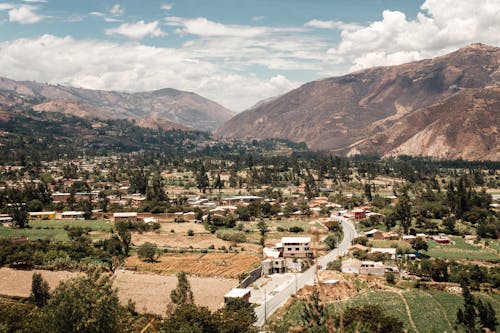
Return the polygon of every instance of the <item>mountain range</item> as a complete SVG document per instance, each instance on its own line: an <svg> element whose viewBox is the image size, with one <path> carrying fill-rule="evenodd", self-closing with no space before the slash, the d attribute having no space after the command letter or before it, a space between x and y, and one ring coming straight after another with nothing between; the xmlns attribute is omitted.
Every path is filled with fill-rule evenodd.
<svg viewBox="0 0 500 333"><path fill-rule="evenodd" d="M232 117L234 113L217 103L191 92L186 92L168 88L149 92L131 93L85 89L27 81L16 81L5 78L0 78L0 107L6 108L18 106L31 106L33 110L38 111L59 112L85 118L116 119L136 120L138 125L150 128L177 129L191 129L211 131Z"/></svg>
<svg viewBox="0 0 500 333"><path fill-rule="evenodd" d="M341 76L310 82L277 98L259 103L254 107L235 116L216 130L215 134L226 137L259 139L275 137L306 143L310 149L330 151L335 154L347 155L358 154L397 155L401 154L434 156L444 158L485 159L500 160L499 114L500 78L500 48L481 44L473 44L446 55L396 66L376 67Z"/></svg>

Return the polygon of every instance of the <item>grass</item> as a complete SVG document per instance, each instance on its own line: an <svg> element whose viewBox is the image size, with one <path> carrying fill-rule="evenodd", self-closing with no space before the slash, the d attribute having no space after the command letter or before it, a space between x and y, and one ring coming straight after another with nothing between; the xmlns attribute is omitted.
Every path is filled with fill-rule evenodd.
<svg viewBox="0 0 500 333"><path fill-rule="evenodd" d="M411 324L410 317L419 333L432 333L453 332L453 326L455 321L458 308L464 304L461 295L453 294L444 291L407 289L400 292L392 291L379 291L363 292L359 293L354 297L346 301L330 303L330 310L334 312L350 306L358 306L368 304L375 304L379 305L388 313L402 320L408 332L417 333ZM299 316L303 303L296 300L284 314L282 319L291 326L296 325L299 320ZM494 308L500 322L500 295L495 294L475 293L474 295L479 298L490 302ZM405 305L405 300L408 305L410 312L408 315ZM275 315L270 321L278 319Z"/></svg>
<svg viewBox="0 0 500 333"><path fill-rule="evenodd" d="M399 240L373 240L368 243L368 244L374 247L379 248L399 248L405 251L411 251L412 249L411 245L407 242Z"/></svg>
<svg viewBox="0 0 500 333"><path fill-rule="evenodd" d="M489 246L484 249L480 246L466 243L464 239L460 237L453 237L455 244L443 245L438 244L435 242L429 242L429 249L427 252L428 256L446 259L457 259L480 260L498 260L499 256L499 251L494 247Z"/></svg>
<svg viewBox="0 0 500 333"><path fill-rule="evenodd" d="M30 221L28 225L32 228L19 229L2 226L0 226L0 238L10 238L27 237L32 240L40 240L63 241L69 240L65 227L77 227L88 228L93 231L108 232L113 228L113 223L105 220L42 220L38 221Z"/></svg>

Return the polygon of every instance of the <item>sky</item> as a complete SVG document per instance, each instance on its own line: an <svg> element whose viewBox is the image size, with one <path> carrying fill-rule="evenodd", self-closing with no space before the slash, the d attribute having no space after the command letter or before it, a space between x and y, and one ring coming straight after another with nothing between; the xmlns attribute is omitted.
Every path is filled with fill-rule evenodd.
<svg viewBox="0 0 500 333"><path fill-rule="evenodd" d="M140 0L109 1L105 0L0 0L0 76L18 80L29 80L94 89L128 91L132 92L171 88L194 92L211 99L234 111L241 111L264 99L282 94L307 82L375 66L394 65L444 54L475 42L500 46L500 0L223 0L174 0L170 1Z"/></svg>

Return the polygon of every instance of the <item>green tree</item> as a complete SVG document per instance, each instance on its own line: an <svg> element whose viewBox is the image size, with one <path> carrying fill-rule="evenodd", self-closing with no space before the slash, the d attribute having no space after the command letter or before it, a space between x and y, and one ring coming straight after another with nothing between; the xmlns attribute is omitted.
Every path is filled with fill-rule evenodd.
<svg viewBox="0 0 500 333"><path fill-rule="evenodd" d="M124 314L123 308L120 306L116 289L112 289L112 282L109 276L100 275L96 269L86 276L77 277L61 283L53 292L50 299L42 310L42 319L48 332L59 333L69 333L73 332L84 333L99 333L120 332L125 329L119 324L123 322L122 318Z"/></svg>
<svg viewBox="0 0 500 333"><path fill-rule="evenodd" d="M224 308L217 313L219 316L221 322L220 331L222 333L245 333L256 332L256 329L251 325L257 320L252 304L244 300L236 298L232 298L227 300Z"/></svg>
<svg viewBox="0 0 500 333"><path fill-rule="evenodd" d="M106 195L103 191L100 191L98 195L98 205L100 210L101 208L102 212L107 212L109 203L109 200Z"/></svg>
<svg viewBox="0 0 500 333"><path fill-rule="evenodd" d="M327 245L328 249L333 250L337 245L337 236L333 235L329 235L325 238L324 243Z"/></svg>
<svg viewBox="0 0 500 333"><path fill-rule="evenodd" d="M171 291L170 298L173 304L177 305L190 304L194 304L194 299L192 291L187 276L186 272L181 272L177 274L178 282L177 287Z"/></svg>
<svg viewBox="0 0 500 333"><path fill-rule="evenodd" d="M16 204L11 204L9 207L8 211L13 220L13 226L19 228L24 228L27 226L28 222L28 213L24 204L20 203Z"/></svg>
<svg viewBox="0 0 500 333"><path fill-rule="evenodd" d="M153 243L147 242L138 247L137 254L139 258L145 261L154 262L158 249L157 245Z"/></svg>
<svg viewBox="0 0 500 333"><path fill-rule="evenodd" d="M122 245L123 251L123 252L127 257L130 251L131 239L130 222L128 221L124 221L120 220L115 222L115 228Z"/></svg>
<svg viewBox="0 0 500 333"><path fill-rule="evenodd" d="M411 243L413 249L418 252L424 250L422 251L427 251L428 249L428 245L426 241L421 237L416 237Z"/></svg>
<svg viewBox="0 0 500 333"><path fill-rule="evenodd" d="M328 332L326 325L328 319L328 315L326 307L322 303L320 299L320 294L317 288L313 286L313 292L304 305L300 313L300 317L299 319L303 327L305 332L316 333L324 333Z"/></svg>
<svg viewBox="0 0 500 333"><path fill-rule="evenodd" d="M397 202L395 212L401 222L405 234L408 234L409 228L411 225L411 216L412 218L411 210L410 199L406 191L399 197L398 204Z"/></svg>
<svg viewBox="0 0 500 333"><path fill-rule="evenodd" d="M32 281L31 292L30 297L31 301L39 307L45 306L50 297L49 288L47 281L45 281L40 273L34 273L32 277Z"/></svg>

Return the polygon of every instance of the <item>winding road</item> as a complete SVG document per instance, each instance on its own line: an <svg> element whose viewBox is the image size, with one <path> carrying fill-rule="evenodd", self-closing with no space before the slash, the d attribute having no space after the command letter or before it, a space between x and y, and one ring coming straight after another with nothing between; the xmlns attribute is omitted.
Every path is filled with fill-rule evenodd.
<svg viewBox="0 0 500 333"><path fill-rule="evenodd" d="M296 273L296 281L289 281L287 284L280 288L280 291L272 296L268 297L264 303L255 308L257 319L254 325L259 327L263 326L267 318L271 315L287 301L291 295L295 293L296 289L300 289L306 285L313 285L316 271L316 267L314 266L301 273ZM351 242L357 235L354 225L347 219L335 216L335 218L341 221L344 236L338 247L327 254L318 258L318 264L324 268L331 261L336 259L347 251L351 244Z"/></svg>

